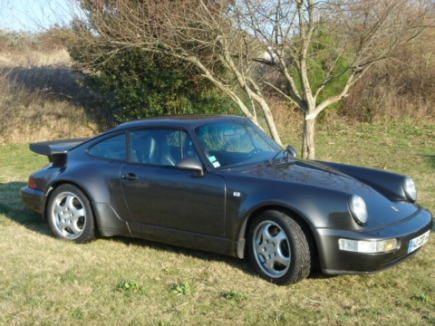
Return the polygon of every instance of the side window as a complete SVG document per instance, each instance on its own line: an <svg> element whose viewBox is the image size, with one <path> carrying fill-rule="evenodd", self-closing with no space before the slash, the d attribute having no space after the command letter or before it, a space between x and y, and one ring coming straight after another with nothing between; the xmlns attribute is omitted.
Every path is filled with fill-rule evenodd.
<svg viewBox="0 0 435 326"><path fill-rule="evenodd" d="M130 135L130 142L129 146L130 150L130 162L142 163L166 166L175 166L178 161L187 155L187 153L192 153L191 141L187 141L188 137L184 132L176 130L166 129L148 129L144 130L131 131Z"/></svg>
<svg viewBox="0 0 435 326"><path fill-rule="evenodd" d="M102 158L125 161L126 159L125 137L125 133L120 135L116 136L104 140L91 147L88 151L90 155Z"/></svg>

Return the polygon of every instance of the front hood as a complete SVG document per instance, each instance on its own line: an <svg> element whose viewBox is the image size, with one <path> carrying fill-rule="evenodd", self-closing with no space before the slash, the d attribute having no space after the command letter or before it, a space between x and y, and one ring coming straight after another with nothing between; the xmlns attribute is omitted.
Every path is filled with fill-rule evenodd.
<svg viewBox="0 0 435 326"><path fill-rule="evenodd" d="M370 186L350 176L321 164L316 162L295 160L288 163L264 164L248 169L239 170L240 174L253 176L265 179L280 181L289 183L289 191L297 191L297 185L302 184L314 187L312 193L307 194L307 196L315 196L316 193L314 188L324 188L356 195L362 197L366 203L369 218L366 227L370 228L374 228L391 224L402 220L410 216L418 210L418 206L407 202L394 202L389 199Z"/></svg>
<svg viewBox="0 0 435 326"><path fill-rule="evenodd" d="M315 162L305 161L298 161L297 160L289 163L263 164L250 169L247 169L239 172L245 175L250 175L262 178L282 181L301 184L309 185L341 191L362 196L374 192L372 188L365 184L345 174Z"/></svg>

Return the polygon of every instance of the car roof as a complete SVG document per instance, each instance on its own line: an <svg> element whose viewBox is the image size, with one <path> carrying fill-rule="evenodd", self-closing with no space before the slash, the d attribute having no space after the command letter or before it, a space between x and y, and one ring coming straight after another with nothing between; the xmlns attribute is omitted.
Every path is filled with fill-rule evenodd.
<svg viewBox="0 0 435 326"><path fill-rule="evenodd" d="M119 125L115 128L113 130L125 129L142 127L155 126L181 127L186 128L192 127L212 122L225 121L232 121L236 120L241 121L245 121L247 119L239 116L223 115L175 115L171 116L162 116L132 121L123 123Z"/></svg>

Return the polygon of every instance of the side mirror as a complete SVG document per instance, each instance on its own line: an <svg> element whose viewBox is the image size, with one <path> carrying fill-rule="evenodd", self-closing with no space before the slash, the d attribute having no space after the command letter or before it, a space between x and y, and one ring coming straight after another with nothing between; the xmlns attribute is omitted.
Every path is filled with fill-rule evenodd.
<svg viewBox="0 0 435 326"><path fill-rule="evenodd" d="M288 145L286 149L286 150L294 159L297 155L297 152L295 148L293 146L289 145Z"/></svg>
<svg viewBox="0 0 435 326"><path fill-rule="evenodd" d="M189 158L184 158L179 161L175 166L177 169L182 170L186 170L195 171L195 175L193 176L200 177L204 175L203 167L201 163L198 159L191 157L187 157Z"/></svg>

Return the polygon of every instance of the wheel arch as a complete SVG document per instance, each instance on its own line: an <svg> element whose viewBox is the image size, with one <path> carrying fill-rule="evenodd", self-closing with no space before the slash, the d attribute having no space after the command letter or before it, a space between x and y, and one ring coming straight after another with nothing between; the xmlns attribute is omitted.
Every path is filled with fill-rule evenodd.
<svg viewBox="0 0 435 326"><path fill-rule="evenodd" d="M242 246L244 248L238 248L238 252L244 255L240 258L246 257L246 251L247 249L246 240L248 237L248 231L256 216L266 211L277 211L283 213L291 218L300 226L307 238L312 256L312 263L314 268L317 268L320 264L318 253L318 243L315 236L310 223L309 223L307 218L305 217L299 212L291 208L279 205L266 205L258 208L251 212L245 219L240 230L239 239L245 239L245 241L239 241L239 246Z"/></svg>
<svg viewBox="0 0 435 326"><path fill-rule="evenodd" d="M46 199L44 204L42 217L43 215L44 219L47 219L47 209L49 202L51 196L54 190L63 185L64 185L68 184L77 188L82 192L83 192L89 201L92 211L94 219L94 223L97 223L97 221L92 203L93 199L88 192L88 191L81 186L79 184L69 180L57 180L57 181L51 184L45 194Z"/></svg>
<svg viewBox="0 0 435 326"><path fill-rule="evenodd" d="M84 243L94 240L98 235L97 220L93 206L88 193L76 183L72 182L64 182L60 181L52 184L47 190L45 197L44 215L49 225L51 230L55 237L64 239L79 243ZM76 208L72 201L79 200L81 206L79 210L84 209L82 214L78 216L69 212ZM49 206L57 200L58 196L62 196L61 208L53 209L57 212L50 212ZM64 201L65 195L73 199L69 202ZM74 224L76 227L70 227L69 224ZM62 219L62 223L57 222ZM81 226L77 226L80 222ZM64 212L67 216L63 215Z"/></svg>
<svg viewBox="0 0 435 326"><path fill-rule="evenodd" d="M120 219L117 214L109 204L100 202L96 202L91 193L78 183L67 179L60 180L57 180L51 184L46 193L46 197L43 209L44 209L42 216L47 220L47 210L50 198L54 190L63 185L70 185L75 187L85 195L89 202L95 228L96 236L99 237L109 237L117 235L128 236L132 236L130 229L127 222Z"/></svg>

